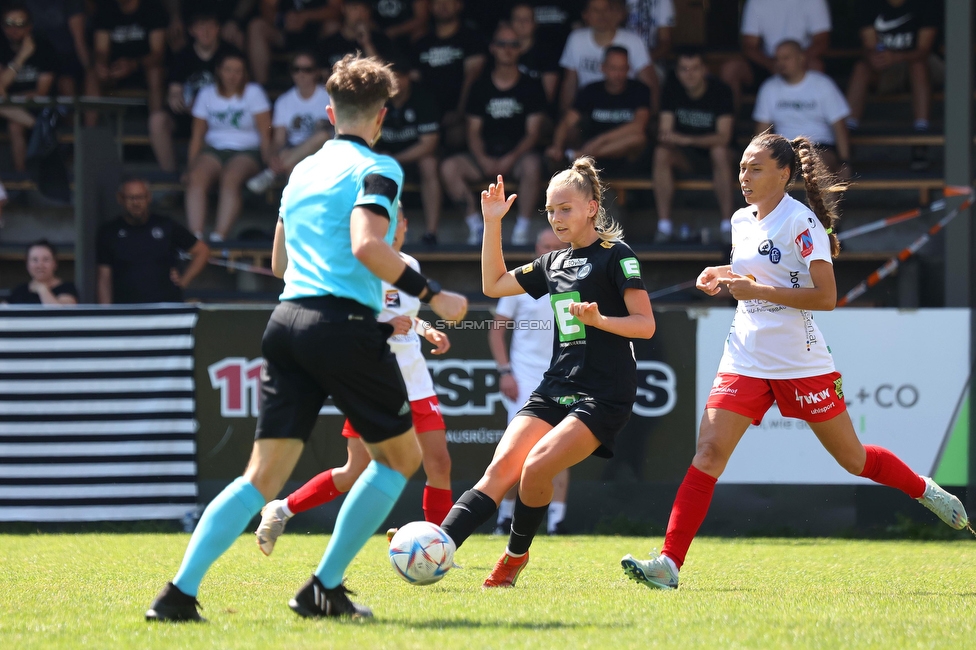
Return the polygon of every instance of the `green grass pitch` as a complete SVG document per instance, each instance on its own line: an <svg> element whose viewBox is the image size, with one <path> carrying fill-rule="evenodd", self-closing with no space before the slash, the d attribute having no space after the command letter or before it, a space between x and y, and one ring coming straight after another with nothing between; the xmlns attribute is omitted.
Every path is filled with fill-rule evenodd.
<svg viewBox="0 0 976 650"><path fill-rule="evenodd" d="M865 541L810 539L699 539L693 545L679 591L652 591L626 579L619 567L619 557L629 552L642 557L657 540L621 537L537 538L531 560L514 589L482 591L480 585L505 545L501 537L475 536L459 552L456 559L463 567L431 587L411 587L395 576L388 562L384 537L374 537L351 566L346 584L357 593L356 600L374 608L375 618L364 622L302 620L285 604L318 564L327 536L295 534L282 537L272 558L262 556L250 535L242 536L206 577L200 595L208 623L200 625L149 624L142 617L155 592L175 573L189 536L181 534L0 535L0 637L9 648L353 648L364 650L383 648L645 648L649 647L778 648L964 648L976 645L976 542Z"/></svg>

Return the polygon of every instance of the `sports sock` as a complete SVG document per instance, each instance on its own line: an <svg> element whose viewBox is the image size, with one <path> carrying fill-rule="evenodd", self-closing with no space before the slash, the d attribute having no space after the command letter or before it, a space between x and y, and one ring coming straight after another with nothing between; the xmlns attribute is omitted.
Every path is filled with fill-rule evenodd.
<svg viewBox="0 0 976 650"><path fill-rule="evenodd" d="M547 532L551 534L556 531L557 526L565 519L566 507L566 502L554 502L549 503L548 509Z"/></svg>
<svg viewBox="0 0 976 650"><path fill-rule="evenodd" d="M497 506L489 496L475 489L471 489L462 494L443 521L441 527L451 538L458 549L468 537L482 524L489 520L496 510Z"/></svg>
<svg viewBox="0 0 976 650"><path fill-rule="evenodd" d="M329 469L315 476L287 497L287 506L290 511L295 514L309 510L334 499L342 493L336 488L332 476L333 469Z"/></svg>
<svg viewBox="0 0 976 650"><path fill-rule="evenodd" d="M915 499L920 498L924 493L926 485L924 480L892 452L884 448L873 445L864 445L867 457L864 467L859 476L869 479L877 483L898 489Z"/></svg>
<svg viewBox="0 0 976 650"><path fill-rule="evenodd" d="M503 499L499 506L497 516L497 523L501 523L506 519L511 519L513 516L515 505L515 499Z"/></svg>
<svg viewBox="0 0 976 650"><path fill-rule="evenodd" d="M356 555L387 517L405 487L407 480L401 473L372 460L363 473L352 487L340 509L334 530L320 564L314 573L326 588L331 589L341 584L346 569Z"/></svg>
<svg viewBox="0 0 976 650"><path fill-rule="evenodd" d="M549 505L537 507L531 507L524 504L519 496L517 496L510 536L506 552L516 556L524 555L528 550L542 522L546 517Z"/></svg>
<svg viewBox="0 0 976 650"><path fill-rule="evenodd" d="M239 477L215 497L206 508L192 536L187 548L180 568L173 580L173 584L186 594L195 597L198 593L200 583L209 568L233 543L241 534L252 518L259 513L265 502L264 498L256 488L243 477Z"/></svg>
<svg viewBox="0 0 976 650"><path fill-rule="evenodd" d="M429 485L425 485L422 504L426 521L439 525L443 522L453 505L452 493L450 489L442 489L433 487Z"/></svg>
<svg viewBox="0 0 976 650"><path fill-rule="evenodd" d="M683 565L688 550L707 513L717 479L699 470L693 466L690 466L678 490L672 509L665 539L662 549L662 553L673 560L679 569Z"/></svg>

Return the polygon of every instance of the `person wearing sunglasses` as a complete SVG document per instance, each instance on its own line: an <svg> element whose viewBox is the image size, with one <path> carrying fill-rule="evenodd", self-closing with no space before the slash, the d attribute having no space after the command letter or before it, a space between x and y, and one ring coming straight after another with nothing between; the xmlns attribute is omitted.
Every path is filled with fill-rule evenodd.
<svg viewBox="0 0 976 650"><path fill-rule="evenodd" d="M330 98L321 82L321 71L314 55L308 52L299 52L292 57L290 72L295 85L275 101L272 120L272 145L274 153L265 169L247 182L248 189L255 193L265 192L278 177L289 175L297 164L320 149L333 136L326 109L330 102Z"/></svg>

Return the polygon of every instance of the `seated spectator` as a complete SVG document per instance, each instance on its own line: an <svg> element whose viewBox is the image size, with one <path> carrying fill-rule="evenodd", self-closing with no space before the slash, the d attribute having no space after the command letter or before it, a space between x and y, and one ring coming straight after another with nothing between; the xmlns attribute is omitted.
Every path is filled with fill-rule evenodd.
<svg viewBox="0 0 976 650"><path fill-rule="evenodd" d="M187 138L190 134L192 122L191 109L199 90L214 83L217 61L232 52L240 53L236 48L220 39L220 24L215 13L201 13L194 16L189 23L189 33L192 39L192 44L175 55L169 70L166 110L156 112L150 116L149 130L152 147L159 165L165 172L176 172L177 166L173 146L174 131Z"/></svg>
<svg viewBox="0 0 976 650"><path fill-rule="evenodd" d="M313 50L323 34L327 24L338 23L341 17L342 0L259 0L259 14L249 22L247 32L247 43L250 66L255 82L263 86L269 82L272 48L286 51Z"/></svg>
<svg viewBox="0 0 976 650"><path fill-rule="evenodd" d="M167 217L150 213L150 190L147 182L142 179L130 179L120 185L117 199L122 208L122 215L100 227L96 235L97 299L99 304L122 304L168 302L183 302L182 292L206 266L210 253L208 246L179 224ZM189 253L191 259L183 273L178 271L180 253Z"/></svg>
<svg viewBox="0 0 976 650"><path fill-rule="evenodd" d="M674 74L663 87L657 146L654 152L654 191L658 220L655 243L670 242L674 231L672 220L672 202L674 191L674 168L687 172L706 171L710 168L721 217L720 225L723 240L730 240L730 217L733 211L733 160L729 149L734 127L733 106L731 89L719 80L709 75L700 51L689 50L678 53ZM690 239L690 227L683 223L679 230L679 240Z"/></svg>
<svg viewBox="0 0 976 650"><path fill-rule="evenodd" d="M518 63L519 71L529 77L540 80L546 95L547 102L552 105L555 101L558 88L560 72L558 59L559 50L553 48L551 43L538 41L536 37L536 24L532 4L528 2L516 2L511 11L510 18L512 27L518 37L520 53Z"/></svg>
<svg viewBox="0 0 976 650"><path fill-rule="evenodd" d="M763 83L758 92L753 118L757 123L756 132L761 133L769 129L791 140L802 135L808 138L819 147L820 156L829 169L845 178L849 177L850 171L848 166L850 154L849 135L845 122L850 113L845 97L832 79L824 74L807 68L804 51L801 45L794 41L784 41L776 49L776 75Z"/></svg>
<svg viewBox="0 0 976 650"><path fill-rule="evenodd" d="M43 238L29 245L26 252L27 256L26 262L27 270L31 280L12 289L6 302L10 304L28 304L54 306L73 305L78 304L78 291L72 282L65 282L56 275L57 267L55 247Z"/></svg>
<svg viewBox="0 0 976 650"><path fill-rule="evenodd" d="M864 57L856 63L849 81L847 96L851 114L847 121L849 129L857 129L863 115L868 91L871 86L883 93L911 90L915 132L928 132L932 93L932 82L941 83L944 79L944 64L933 50L942 16L935 4L918 0L867 0L858 4L861 13L857 16ZM912 170L925 170L929 164L926 147L914 147L912 153Z"/></svg>
<svg viewBox="0 0 976 650"><path fill-rule="evenodd" d="M369 0L344 0L342 7L342 21L339 30L321 41L318 47L319 57L329 71L340 60L348 54L354 54L359 51L366 55L390 62L395 57L396 49L391 39L374 26L371 15L371 8Z"/></svg>
<svg viewBox="0 0 976 650"><path fill-rule="evenodd" d="M3 23L2 27L3 37L0 41L0 60L7 63L0 63L0 96L23 97L44 97L50 94L57 65L56 52L43 35L33 33L31 15L25 5L15 2L7 5L2 14ZM27 149L27 130L33 128L36 122L34 115L22 108L6 106L0 109L0 117L7 118L11 153L14 169L19 172L26 171Z"/></svg>
<svg viewBox="0 0 976 650"><path fill-rule="evenodd" d="M419 182L426 229L421 241L430 246L437 245L437 232L442 204L441 186L438 170L438 154L440 114L436 104L423 88L415 86L409 78L410 67L404 60L394 60L393 67L397 82L397 91L388 103L380 137L374 148L395 158L403 168L407 182Z"/></svg>
<svg viewBox="0 0 976 650"><path fill-rule="evenodd" d="M416 41L427 33L430 15L429 0L372 0L373 15L376 25L384 34L401 48Z"/></svg>
<svg viewBox="0 0 976 650"><path fill-rule="evenodd" d="M537 208L540 185L541 161L535 150L546 107L545 96L540 83L520 73L517 64L519 54L517 37L510 26L503 24L497 29L489 49L494 59L494 69L480 78L472 89L467 111L468 152L449 157L441 163L441 174L447 194L456 204L464 207L469 231L468 245L480 245L483 232L483 220L475 197L469 189L469 184L481 181L492 182L500 175L518 180L517 218L512 237L512 244L525 245L531 242L530 214Z"/></svg>
<svg viewBox="0 0 976 650"><path fill-rule="evenodd" d="M575 30L569 36L559 62L564 71L564 75L560 98L560 108L564 111L569 109L578 90L603 79L602 66L604 49L612 44L623 47L628 51L630 66L629 77L638 79L649 87L652 112L656 114L659 96L658 78L644 43L636 33L618 27L624 17L623 0L588 0L583 16L587 27Z"/></svg>
<svg viewBox="0 0 976 650"><path fill-rule="evenodd" d="M557 53L561 52L571 31L582 24L582 13L587 0L526 0L533 8L536 27L536 40L541 43L550 44Z"/></svg>
<svg viewBox="0 0 976 650"><path fill-rule="evenodd" d="M604 80L593 83L580 90L572 107L567 111L556 130L552 145L546 152L557 168L564 168L566 163L584 155L597 159L607 175L626 173L646 149L647 141L646 131L650 116L649 90L643 83L628 78L629 64L627 49L619 46L609 46L606 50L602 67Z"/></svg>
<svg viewBox="0 0 976 650"><path fill-rule="evenodd" d="M742 55L735 57L724 64L721 71L721 79L732 88L736 114L741 104L742 92L754 91L775 72L775 49L784 40L792 40L801 44L810 69L821 71L825 68L821 58L828 48L831 26L830 11L826 0L746 0L742 15L741 29Z"/></svg>
<svg viewBox="0 0 976 650"><path fill-rule="evenodd" d="M472 84L481 75L485 61L485 47L481 35L463 25L460 18L463 6L460 0L431 0L432 30L415 44L413 54L417 73L423 86L438 105L441 115L442 144L449 151L463 150L465 139L465 109Z"/></svg>
<svg viewBox="0 0 976 650"><path fill-rule="evenodd" d="M246 43L245 34L249 21L255 12L255 8L258 4L258 0L170 0L170 2L183 2L184 8L184 14L205 13L216 16L220 26L220 39L244 52ZM193 9L189 9L188 5L192 5Z"/></svg>
<svg viewBox="0 0 976 650"><path fill-rule="evenodd" d="M32 0L32 19L36 33L43 34L55 49L57 64L56 76L57 94L67 96L75 96L84 84L85 75L91 64L91 54L88 41L87 28L87 17L84 0Z"/></svg>
<svg viewBox="0 0 976 650"><path fill-rule="evenodd" d="M275 101L272 122L272 145L274 153L267 168L249 180L246 187L255 193L265 192L277 177L287 177L298 163L319 150L332 135L332 129L326 109L330 102L329 96L322 84L321 73L314 55L306 51L293 56L290 68L294 86Z"/></svg>
<svg viewBox="0 0 976 650"><path fill-rule="evenodd" d="M627 0L627 14L626 27L636 33L641 37L658 69L659 77L664 78L664 68L662 63L671 56L672 38L672 30L675 25L675 12L673 0Z"/></svg>
<svg viewBox="0 0 976 650"><path fill-rule="evenodd" d="M241 189L245 182L271 161L271 112L267 97L259 85L248 82L245 62L240 54L230 53L218 62L215 84L202 88L191 109L194 118L188 157L189 164L185 202L188 225L195 236L202 239L207 209L207 195L211 186L220 181L215 228L210 237L211 241L221 241L227 238L240 213L242 202Z"/></svg>
<svg viewBox="0 0 976 650"><path fill-rule="evenodd" d="M93 67L86 81L86 95L101 96L114 89L124 87L148 90L148 107L151 120L154 113L161 111L163 106L164 66L166 43L166 30L170 18L158 0L106 0L100 3L92 22L94 31ZM98 113L90 111L86 119L89 126L96 125Z"/></svg>

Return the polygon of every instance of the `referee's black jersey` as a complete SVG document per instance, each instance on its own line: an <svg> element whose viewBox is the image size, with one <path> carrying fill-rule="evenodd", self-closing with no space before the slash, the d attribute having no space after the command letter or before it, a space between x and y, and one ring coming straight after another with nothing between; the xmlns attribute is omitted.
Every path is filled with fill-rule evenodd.
<svg viewBox="0 0 976 650"><path fill-rule="evenodd" d="M623 317L629 314L623 296L626 289L644 289L639 262L631 248L624 241L599 241L582 249L565 249L548 253L515 271L515 278L530 296L537 299L548 293L554 315L553 358L537 391L545 395L556 397L578 394L618 402L632 402L636 395L636 365L630 340L594 327L587 327L568 311L570 302L597 302L601 314L608 317Z"/></svg>

